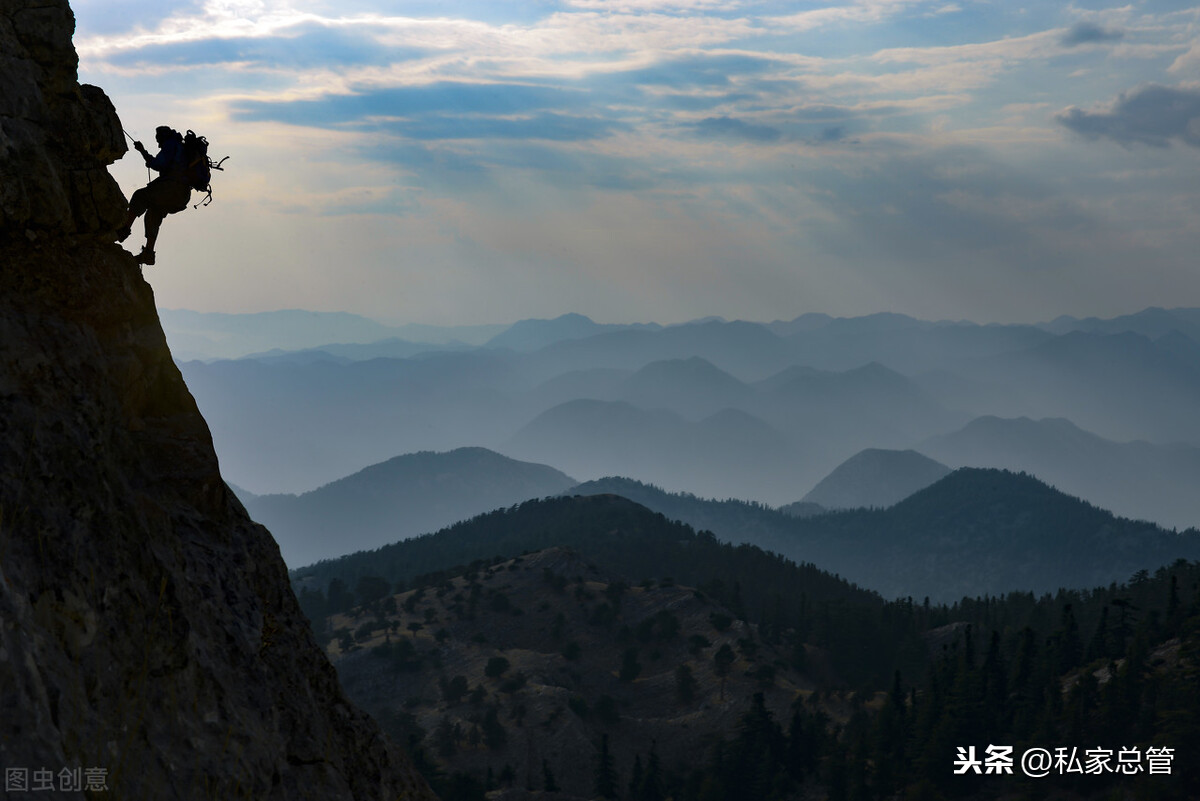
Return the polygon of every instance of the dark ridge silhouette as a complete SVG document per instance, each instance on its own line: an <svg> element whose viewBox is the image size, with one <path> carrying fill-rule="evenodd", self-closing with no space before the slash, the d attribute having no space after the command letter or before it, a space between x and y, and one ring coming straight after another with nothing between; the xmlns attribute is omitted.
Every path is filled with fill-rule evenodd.
<svg viewBox="0 0 1200 801"><path fill-rule="evenodd" d="M1102 505L1118 515L1138 519L1151 519L1168 526L1186 528L1200 523L1200 496L1193 490L1200 485L1200 447L1180 445L1160 445L1142 441L1116 442L1099 437L1060 417L1035 420L1025 417L1013 419L987 416L978 418L959 430L927 440L919 445L923 451L953 466L995 467L1029 472L1069 493L1090 499L1100 499Z"/></svg>
<svg viewBox="0 0 1200 801"><path fill-rule="evenodd" d="M862 509L797 516L757 504L702 499L623 479L607 479L582 485L575 491L623 494L668 517L710 531L727 542L753 544L795 560L814 564L890 598L910 596L949 603L965 596L995 595L1013 591L1053 592L1062 587L1083 588L1122 580L1140 569L1151 569L1179 558L1200 558L1200 532L1192 530L1177 534L1147 522L1125 519L1060 492L1029 475L1000 470L963 468L888 508Z"/></svg>
<svg viewBox="0 0 1200 801"><path fill-rule="evenodd" d="M965 596L1001 594L1012 590L1052 592L1062 587L1084 588L1121 580L1140 569L1152 569L1180 558L1200 558L1200 532L1192 530L1177 534L1150 523L1125 519L1060 492L1029 475L994 469L962 468L887 509L846 511L795 521L796 545L785 554L803 557L890 597L914 596L948 601Z"/></svg>

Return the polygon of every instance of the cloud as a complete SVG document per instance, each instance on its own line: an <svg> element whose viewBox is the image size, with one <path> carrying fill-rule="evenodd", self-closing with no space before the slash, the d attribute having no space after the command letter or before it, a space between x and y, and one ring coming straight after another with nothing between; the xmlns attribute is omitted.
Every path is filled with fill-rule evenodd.
<svg viewBox="0 0 1200 801"><path fill-rule="evenodd" d="M572 7L626 13L654 11L655 12L670 12L728 10L734 9L743 4L735 0L567 0L566 4Z"/></svg>
<svg viewBox="0 0 1200 801"><path fill-rule="evenodd" d="M1184 75L1191 72L1200 72L1200 43L1191 45L1188 50L1176 58L1172 64L1168 67L1168 72L1175 75Z"/></svg>
<svg viewBox="0 0 1200 801"><path fill-rule="evenodd" d="M447 192L458 194L489 192L490 201L477 194L472 195L484 206L498 202L509 214L514 204L535 204L547 186L555 188L566 196L577 197L582 189L622 193L653 192L686 180L673 165L645 157L630 157L565 146L558 142L514 139L494 139L486 143L388 140L358 147L356 157L401 169L413 184L436 194ZM536 177L537 190L519 176Z"/></svg>
<svg viewBox="0 0 1200 801"><path fill-rule="evenodd" d="M708 111L719 106L741 103L758 99L760 95L741 92L725 93L686 93L670 92L658 94L654 99L654 105L666 109L688 112Z"/></svg>
<svg viewBox="0 0 1200 801"><path fill-rule="evenodd" d="M273 121L319 127L334 127L367 122L374 118L407 118L419 115L440 113L505 115L549 111L563 112L587 107L588 100L584 92L536 85L451 82L440 82L423 86L407 86L367 90L355 94L329 95L315 99L274 101L239 100L230 104L233 119L244 121ZM473 122L464 117L461 124L468 127Z"/></svg>
<svg viewBox="0 0 1200 801"><path fill-rule="evenodd" d="M151 29L172 16L198 12L203 8L204 0L74 0L71 5L76 18L77 31L85 35L126 33L136 27Z"/></svg>
<svg viewBox="0 0 1200 801"><path fill-rule="evenodd" d="M389 123L381 128L410 139L425 140L480 139L514 139L568 141L580 141L601 138L627 126L614 120L566 115L546 112L522 117L466 117L458 115L431 115L411 121Z"/></svg>
<svg viewBox="0 0 1200 801"><path fill-rule="evenodd" d="M1106 138L1126 146L1142 144L1154 147L1166 147L1175 140L1200 148L1200 89L1171 87L1151 84L1120 95L1109 112L1089 112L1073 107L1057 115L1058 122L1069 129L1090 139Z"/></svg>
<svg viewBox="0 0 1200 801"><path fill-rule="evenodd" d="M766 145L777 142L808 143L825 143L847 141L849 137L874 128L882 118L907 113L903 104L872 104L853 106L841 106L825 104L798 107L785 112L772 114L753 123L730 115L711 116L694 123L686 123L683 127L707 138L738 140Z"/></svg>
<svg viewBox="0 0 1200 801"><path fill-rule="evenodd" d="M358 160L393 166L411 174L418 186L435 188L440 191L456 192L475 191L492 185L492 172L489 166L474 154L447 147L431 147L426 144L390 139L358 145L351 154Z"/></svg>
<svg viewBox="0 0 1200 801"><path fill-rule="evenodd" d="M1118 41L1123 38L1124 32L1113 29L1107 29L1087 21L1080 21L1070 28L1063 36L1060 41L1065 47L1073 47L1085 44L1091 44Z"/></svg>
<svg viewBox="0 0 1200 801"><path fill-rule="evenodd" d="M592 150L548 146L540 147L535 143L527 144L512 142L491 149L488 156L493 165L520 171L534 170L538 172L542 181L573 194L581 187L623 193L650 192L667 189L678 184L685 179L675 164L645 155L613 155Z"/></svg>
<svg viewBox="0 0 1200 801"><path fill-rule="evenodd" d="M712 137L738 139L761 143L778 141L783 135L778 129L763 125L757 125L726 116L705 118L692 126L699 134Z"/></svg>
<svg viewBox="0 0 1200 801"><path fill-rule="evenodd" d="M963 9L961 5L957 3L948 3L926 12L923 16L932 17L955 13L961 13Z"/></svg>
<svg viewBox="0 0 1200 801"><path fill-rule="evenodd" d="M759 75L779 65L778 60L768 57L743 54L716 54L712 55L693 55L664 59L650 66L612 73L596 80L626 84L680 88L704 87L706 88L731 86L737 78L744 75Z"/></svg>
<svg viewBox="0 0 1200 801"><path fill-rule="evenodd" d="M366 29L351 27L330 27L314 23L307 23L278 31L269 36L246 36L196 39L155 43L114 53L106 60L116 66L154 65L159 66L187 66L245 64L261 68L309 69L335 65L342 66L385 65L421 57L426 52L415 48L401 48L381 45Z"/></svg>
<svg viewBox="0 0 1200 801"><path fill-rule="evenodd" d="M842 23L877 24L892 16L902 14L910 8L921 4L919 0L853 0L853 1L815 9L811 9L773 18L771 24L799 31L807 31ZM947 11L953 11L958 9L951 8Z"/></svg>

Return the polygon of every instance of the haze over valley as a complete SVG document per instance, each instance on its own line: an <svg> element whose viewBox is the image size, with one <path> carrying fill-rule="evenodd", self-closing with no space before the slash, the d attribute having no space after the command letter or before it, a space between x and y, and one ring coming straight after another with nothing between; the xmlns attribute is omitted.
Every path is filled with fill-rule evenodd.
<svg viewBox="0 0 1200 801"><path fill-rule="evenodd" d="M176 336L171 320L186 319L185 337L222 343L180 366L212 429L225 476L248 496L302 495L309 503L358 471L410 454L480 447L522 463L542 465L580 483L614 475L705 498L745 500L777 507L803 500L822 503L815 487L861 452L913 450L945 468L994 467L1027 472L1058 489L1121 516L1182 530L1200 522L1200 423L1191 412L1200 402L1200 350L1196 309L1152 310L1108 321L1059 319L1039 326L930 322L893 314L841 319L809 314L788 322L758 323L709 320L677 325L604 326L579 315L522 321L497 332L483 327L437 329L434 342L406 341L401 351L391 330L354 316L310 314L335 343L319 346L290 337L288 313L238 316L166 313L168 336ZM397 536L411 536L487 510L481 506L446 504L440 516L397 522ZM920 485L858 501L825 501L828 507L891 505ZM507 495L497 506L559 491L560 487ZM375 547L382 541L350 537L336 547ZM911 466L874 467L906 477L922 473ZM289 526L273 526L288 554ZM274 346L230 360L218 354Z"/></svg>

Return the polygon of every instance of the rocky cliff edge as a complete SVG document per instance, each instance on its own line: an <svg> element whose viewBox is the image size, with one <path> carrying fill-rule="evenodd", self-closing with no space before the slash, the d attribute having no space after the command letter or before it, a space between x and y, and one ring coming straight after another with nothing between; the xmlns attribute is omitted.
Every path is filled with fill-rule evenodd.
<svg viewBox="0 0 1200 801"><path fill-rule="evenodd" d="M206 425L174 364L159 323L151 290L130 255L112 242L126 203L106 167L125 152L117 113L101 89L77 84L72 14L65 0L0 0L0 781L20 780L22 771L31 791L52 786L54 798L196 799L417 799L433 797L421 778L368 718L348 703L295 602L277 546L266 529L252 522L222 480Z"/></svg>

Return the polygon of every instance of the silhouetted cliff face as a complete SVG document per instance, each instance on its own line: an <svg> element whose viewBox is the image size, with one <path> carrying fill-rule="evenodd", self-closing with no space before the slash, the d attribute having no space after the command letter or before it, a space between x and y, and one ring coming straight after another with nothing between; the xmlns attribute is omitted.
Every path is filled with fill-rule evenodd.
<svg viewBox="0 0 1200 801"><path fill-rule="evenodd" d="M52 769L104 768L113 798L395 799L432 797L405 757L382 738L375 723L348 704L294 600L277 547L266 529L252 522L222 480L208 429L171 358L156 313L153 295L130 256L111 241L126 206L105 166L124 152L118 118L102 90L77 85L70 10L64 0L0 0L0 768Z"/></svg>

